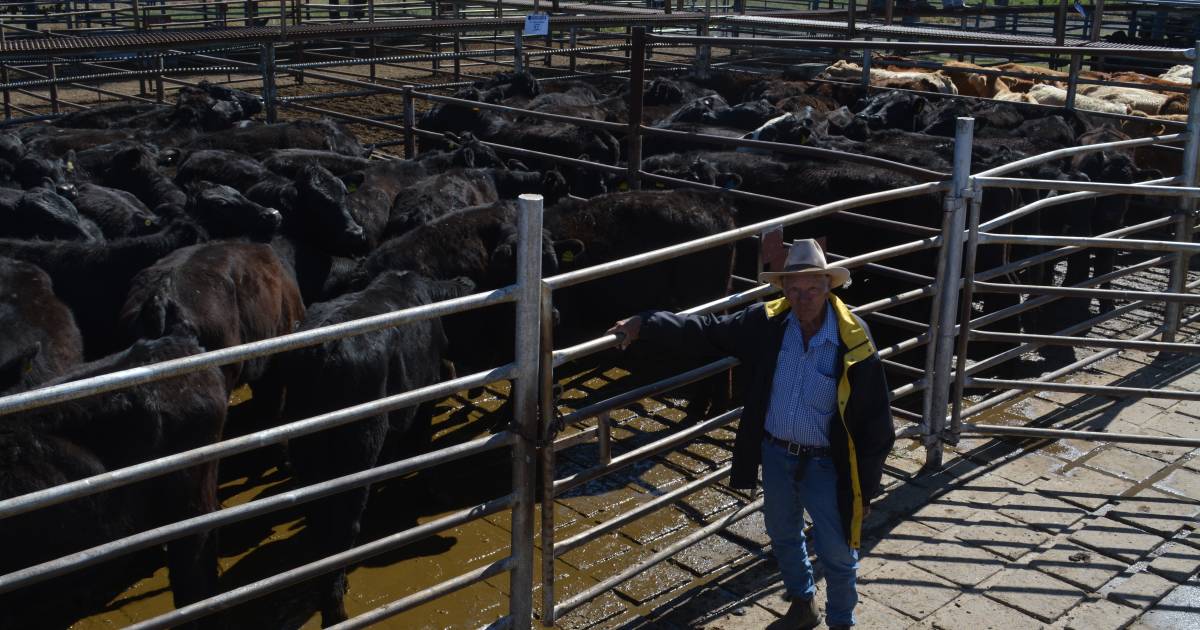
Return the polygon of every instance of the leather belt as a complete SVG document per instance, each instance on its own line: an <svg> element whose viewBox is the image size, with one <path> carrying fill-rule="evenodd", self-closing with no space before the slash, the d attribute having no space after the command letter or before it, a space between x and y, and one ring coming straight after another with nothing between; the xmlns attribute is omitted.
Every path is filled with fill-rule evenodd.
<svg viewBox="0 0 1200 630"><path fill-rule="evenodd" d="M790 455L813 457L831 457L831 452L829 447L804 445L787 440L779 438L767 433L766 440L775 445L785 448Z"/></svg>

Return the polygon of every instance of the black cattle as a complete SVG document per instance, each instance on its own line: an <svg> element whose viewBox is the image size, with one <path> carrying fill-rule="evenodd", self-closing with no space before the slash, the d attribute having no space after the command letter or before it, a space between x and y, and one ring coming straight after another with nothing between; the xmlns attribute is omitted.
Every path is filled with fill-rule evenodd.
<svg viewBox="0 0 1200 630"><path fill-rule="evenodd" d="M362 227L368 248L373 250L383 239L393 204L402 191L413 182L430 174L424 163L406 160L394 160L375 163L361 172L361 181L350 195L347 204L354 219Z"/></svg>
<svg viewBox="0 0 1200 630"><path fill-rule="evenodd" d="M211 368L178 377L72 401L7 417L0 421L0 498L11 498L217 442L222 436L226 410L226 394L219 370ZM142 531L218 510L216 460L142 482L0 520L0 572L8 573ZM12 592L0 599L0 625L7 628L72 626L72 600L94 598L107 580L97 579L96 569L89 569L75 576ZM166 558L175 606L183 606L215 594L217 583L217 549L215 533L203 532L167 542ZM44 385L54 385L203 352L190 335L181 334L139 342L122 352L75 368ZM22 618L32 612L37 619Z"/></svg>
<svg viewBox="0 0 1200 630"><path fill-rule="evenodd" d="M564 91L542 93L524 105L524 109L532 111L570 116L594 120L604 120L615 121L615 117L601 100L600 96L593 87L579 83ZM518 120L525 122L534 122L539 119L532 117L522 117Z"/></svg>
<svg viewBox="0 0 1200 630"><path fill-rule="evenodd" d="M182 145L182 149L187 152L205 149L225 149L253 156L263 155L270 151L280 149L303 149L331 151L353 157L366 157L368 152L351 133L339 124L329 119L322 119L315 121L298 120L290 122L221 130L200 136Z"/></svg>
<svg viewBox="0 0 1200 630"><path fill-rule="evenodd" d="M199 132L225 129L260 112L262 108L260 98L246 92L202 81L198 86L184 86L179 92L175 103L171 105L147 104L113 104L70 113L56 120L54 126L63 128L112 130L125 133L136 132L144 139L163 139L167 144L185 140Z"/></svg>
<svg viewBox="0 0 1200 630"><path fill-rule="evenodd" d="M385 233L387 237L396 236L458 209L489 204L504 199L513 199L523 193L538 193L543 195L546 203L551 204L567 194L566 180L556 171L550 171L545 174L494 169L456 169L417 180L395 199Z"/></svg>
<svg viewBox="0 0 1200 630"><path fill-rule="evenodd" d="M729 105L720 95L713 94L695 99L686 103L681 107L672 112L660 121L656 122L656 126L665 127L674 123L695 123L716 124L715 120L719 114L730 109Z"/></svg>
<svg viewBox="0 0 1200 630"><path fill-rule="evenodd" d="M596 161L608 164L617 164L621 153L620 144L612 134L604 130L586 129L563 123L541 121L536 124L523 124L510 121L493 112L479 108L467 108L459 105L439 104L424 115L418 123L418 128L432 132L460 134L467 131L484 141L570 157L575 157L586 154ZM422 148L441 148L442 143L434 142L428 147L423 143ZM530 162L533 167L552 168L553 164L539 165Z"/></svg>
<svg viewBox="0 0 1200 630"><path fill-rule="evenodd" d="M88 357L100 357L121 347L115 334L117 317L131 279L139 272L177 248L192 244L203 238L203 232L192 221L173 221L161 232L146 236L116 240L105 243L92 243L65 241L31 241L0 239L0 255L32 263L44 270L52 279L55 292L71 309L84 338L84 347Z"/></svg>
<svg viewBox="0 0 1200 630"><path fill-rule="evenodd" d="M162 336L182 320L191 323L201 344L212 351L293 332L304 318L304 307L296 283L269 246L255 243L220 242L189 246L172 252L134 277L119 316L119 325L128 340L151 339ZM265 372L266 358L222 367L229 392L241 384L258 381ZM265 404L278 404L269 400Z"/></svg>
<svg viewBox="0 0 1200 630"><path fill-rule="evenodd" d="M898 90L887 90L866 98L856 115L866 121L869 129L900 129L908 131L919 131L920 114L929 103L928 99L915 93Z"/></svg>
<svg viewBox="0 0 1200 630"><path fill-rule="evenodd" d="M675 105L707 96L717 94L713 90L699 86L688 80L680 78L656 77L647 83L643 92L643 105L648 106Z"/></svg>
<svg viewBox="0 0 1200 630"><path fill-rule="evenodd" d="M26 154L48 158L64 158L72 151L77 152L112 143L132 140L133 134L125 129L61 129L50 126L40 127L38 133L24 139Z"/></svg>
<svg viewBox="0 0 1200 630"><path fill-rule="evenodd" d="M187 194L158 168L159 154L149 146L140 143L120 142L76 154L75 170L79 172L81 177L91 174L93 182L132 193L148 207L155 210L164 205L183 207L187 204Z"/></svg>
<svg viewBox="0 0 1200 630"><path fill-rule="evenodd" d="M730 230L736 227L732 200L719 193L684 189L667 192L649 191L614 193L595 197L587 201L563 200L546 210L544 224L554 239L582 242L582 252L559 264L560 273L582 268ZM565 326L582 326L590 336L601 332L617 319L652 307L682 309L725 295L728 286L733 254L732 246L728 245L588 283L556 293L555 302Z"/></svg>
<svg viewBox="0 0 1200 630"><path fill-rule="evenodd" d="M129 192L88 183L77 186L72 202L80 214L94 222L107 240L151 234L161 229L162 218L151 211L135 196Z"/></svg>
<svg viewBox="0 0 1200 630"><path fill-rule="evenodd" d="M20 137L14 133L2 132L0 135L0 159L10 163L14 163L24 155L25 151L24 143Z"/></svg>
<svg viewBox="0 0 1200 630"><path fill-rule="evenodd" d="M741 177L735 173L719 171L713 163L703 158L703 154L691 154L686 157L678 153L671 153L652 156L643 161L643 170L658 175L730 189L738 188L742 182ZM660 183L655 187L662 187Z"/></svg>
<svg viewBox="0 0 1200 630"><path fill-rule="evenodd" d="M60 190L69 183L69 174L70 170L68 161L57 157L40 157L37 153L30 152L13 163L11 179L23 188L28 189L40 187L48 187Z"/></svg>
<svg viewBox="0 0 1200 630"><path fill-rule="evenodd" d="M54 294L50 277L37 266L21 261L0 257L0 392L23 390L58 376L82 362L83 343L82 338L69 309Z"/></svg>
<svg viewBox="0 0 1200 630"><path fill-rule="evenodd" d="M134 126L133 121L144 119L148 114L160 113L164 115L170 110L171 106L157 103L123 102L98 106L87 109L70 112L65 114L54 121L54 127L80 129L122 129Z"/></svg>
<svg viewBox="0 0 1200 630"><path fill-rule="evenodd" d="M476 99L491 103L497 103L514 99L520 99L525 100L534 98L542 93L541 86L533 75L527 71L510 73L499 73L482 82L477 82L473 87L478 90L482 98Z"/></svg>
<svg viewBox="0 0 1200 630"><path fill-rule="evenodd" d="M365 254L367 250L367 240L349 205L350 193L345 183L328 170L316 163L300 167L290 179L279 176L271 175L246 191L246 197L260 205L276 209L282 214L281 233L295 239L299 239L328 254L345 256Z"/></svg>
<svg viewBox="0 0 1200 630"><path fill-rule="evenodd" d="M279 355L273 364L289 391L283 417L285 423L383 398L439 382L446 339L438 318L418 322L333 341ZM424 405L391 411L288 442L290 459L297 480L304 486L377 466L386 440L397 441L416 451L427 441L431 410ZM466 280L433 281L409 272L386 272L375 278L365 289L314 305L308 312L301 330L309 330L470 294L473 284ZM354 546L370 489L363 487L308 504L305 535L313 559L344 551ZM324 627L347 619L343 601L347 586L344 568L318 578L318 604Z"/></svg>
<svg viewBox="0 0 1200 630"><path fill-rule="evenodd" d="M301 238L281 234L271 241L270 245L286 269L291 271L301 293L305 306L340 295L349 283L349 279L359 271L360 259L344 257L333 254Z"/></svg>
<svg viewBox="0 0 1200 630"><path fill-rule="evenodd" d="M1163 176L1158 170L1140 169L1135 162L1131 151L1119 149L1104 149L1074 156L1071 161L1071 170L1087 176L1091 181L1127 184L1159 178ZM1083 230L1090 235L1106 233L1124 226L1130 200L1129 195L1108 195L1096 199L1094 212L1078 218L1084 226ZM1131 139L1125 134L1109 127L1101 127L1080 135L1078 139L1080 145L1099 144ZM1116 250L1111 248L1100 248L1090 251L1094 259L1092 264L1095 277L1105 275L1114 271ZM1078 282L1086 278L1087 254L1074 259L1083 268L1082 272L1069 273L1071 280ZM1099 299L1100 313L1110 312L1116 306L1112 299ZM1111 283L1106 282L1100 288L1109 288Z"/></svg>
<svg viewBox="0 0 1200 630"><path fill-rule="evenodd" d="M187 213L197 221L214 238L232 238L245 237L262 242L269 241L275 236L283 221L282 214L276 209L263 206L250 200L232 187L203 181L193 183L186 207Z"/></svg>
<svg viewBox="0 0 1200 630"><path fill-rule="evenodd" d="M509 165L492 149L469 132L457 134L447 132L443 134L445 151L437 149L422 152L415 158L430 174L454 168L505 168Z"/></svg>
<svg viewBox="0 0 1200 630"><path fill-rule="evenodd" d="M104 237L100 228L89 219L81 215L69 200L46 188L37 188L25 191L0 188L0 238L18 238L52 240L102 241Z"/></svg>
<svg viewBox="0 0 1200 630"><path fill-rule="evenodd" d="M174 180L177 185L184 186L197 181L205 180L229 186L244 192L257 183L273 175L270 171L257 160L247 155L238 152L225 150L199 150L190 153L178 164Z"/></svg>
<svg viewBox="0 0 1200 630"><path fill-rule="evenodd" d="M294 177L301 168L310 165L318 165L339 176L358 170L366 169L371 163L367 158L347 155L332 151L304 149L280 149L270 151L263 155L261 164L269 170L277 174L287 177Z"/></svg>
<svg viewBox="0 0 1200 630"><path fill-rule="evenodd" d="M367 257L346 284L353 289L362 289L376 276L390 270L412 271L436 279L468 278L481 290L490 290L512 284L516 278L516 260L519 250L517 227L517 203L502 201L495 204L458 210L383 243ZM451 344L450 353L453 358L474 367L493 365L511 355L511 337L514 323L511 309L485 309L447 318L446 324ZM554 242L548 232L544 232L542 246L543 273L548 276L557 272L559 259L556 248L574 254L579 242Z"/></svg>

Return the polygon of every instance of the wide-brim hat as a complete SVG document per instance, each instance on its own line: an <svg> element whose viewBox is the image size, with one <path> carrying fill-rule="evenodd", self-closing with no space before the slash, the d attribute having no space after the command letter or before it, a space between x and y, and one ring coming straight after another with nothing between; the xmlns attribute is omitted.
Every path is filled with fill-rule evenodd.
<svg viewBox="0 0 1200 630"><path fill-rule="evenodd" d="M759 274L759 282L780 284L785 277L800 275L827 275L830 279L831 287L839 287L847 283L850 277L849 270L841 267L829 266L821 248L814 239L796 240L790 247L783 271L765 272Z"/></svg>

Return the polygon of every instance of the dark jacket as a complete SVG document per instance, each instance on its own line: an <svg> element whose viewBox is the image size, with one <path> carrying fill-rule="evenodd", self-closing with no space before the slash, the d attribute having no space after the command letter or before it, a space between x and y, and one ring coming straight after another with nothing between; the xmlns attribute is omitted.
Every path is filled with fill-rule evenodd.
<svg viewBox="0 0 1200 630"><path fill-rule="evenodd" d="M834 295L829 296L838 329L839 346L837 362L842 366L838 387L837 420L831 423L829 438L832 455L838 474L838 500L845 533L852 548L860 547L864 502L876 494L881 479L883 464L894 442L894 432L889 403L889 390L882 365L865 323ZM766 413L789 308L786 298L756 305L728 315L681 316L661 311L644 313L639 338L677 352L700 356L736 356L746 368L744 404L734 450L730 485L736 488L753 488L757 483Z"/></svg>

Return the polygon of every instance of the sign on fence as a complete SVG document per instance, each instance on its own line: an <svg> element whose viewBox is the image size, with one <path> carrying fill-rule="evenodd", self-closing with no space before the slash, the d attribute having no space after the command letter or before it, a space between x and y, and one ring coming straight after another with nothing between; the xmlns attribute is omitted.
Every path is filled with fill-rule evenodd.
<svg viewBox="0 0 1200 630"><path fill-rule="evenodd" d="M535 13L526 15L523 35L547 35L549 31L549 16L545 13Z"/></svg>

